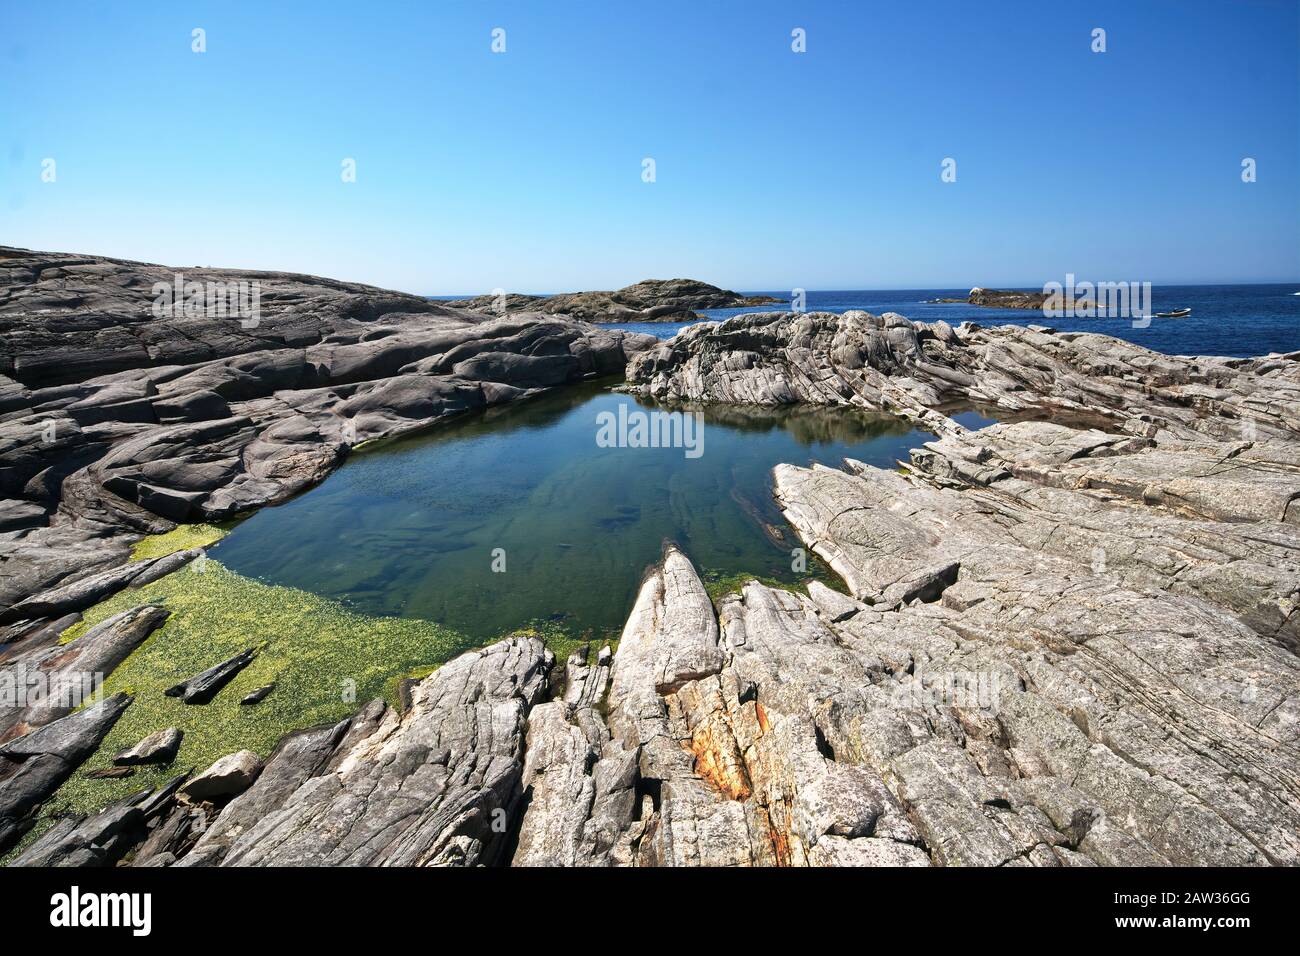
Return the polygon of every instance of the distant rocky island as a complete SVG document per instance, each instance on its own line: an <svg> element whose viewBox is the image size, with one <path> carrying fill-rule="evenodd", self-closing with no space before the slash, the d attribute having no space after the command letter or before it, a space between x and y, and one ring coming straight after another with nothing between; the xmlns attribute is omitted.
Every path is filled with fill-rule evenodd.
<svg viewBox="0 0 1300 956"><path fill-rule="evenodd" d="M177 270L120 260L0 248L0 585L0 683L33 676L58 689L88 671L110 675L129 655L163 640L183 606L161 606L146 589L200 557L198 548L138 559L129 546L145 535L282 501L325 477L360 442L433 426L449 417L599 376L658 403L852 407L889 412L931 432L900 468L778 464L773 494L800 540L839 575L842 592L814 580L794 589L750 579L728 594L709 594L684 542L669 544L645 575L617 646L590 645L557 656L539 637L520 630L401 681L398 700L358 701L346 719L295 730L260 752L234 748L203 768L175 764L177 742L205 729L212 700L228 700L256 646L234 657L181 661L167 680L79 708L0 704L0 849L14 865L1100 866L1300 865L1300 352L1251 358L1166 356L1108 336L1031 327L915 322L895 313L760 313L691 326L665 342L537 309L500 317L371 287L291 274L185 270L194 279L260 281L263 312L255 328L205 315L158 317L149 291ZM165 781L35 827L42 807L67 780L128 775L145 762L166 769ZM144 694L183 699L182 725L149 727L98 772L81 769ZM69 629L111 594L131 603L69 640ZM1000 421L974 432L949 415L974 406ZM256 708L274 687L261 686L239 703Z"/></svg>
<svg viewBox="0 0 1300 956"><path fill-rule="evenodd" d="M777 303L783 300L765 296L748 296L692 279L671 279L667 280L646 280L615 291L590 291L543 296L522 294L483 295L447 302L453 307L492 314L509 314L519 312L541 312L547 314L561 314L594 323L671 322L695 321L701 319L700 310L741 308Z"/></svg>
<svg viewBox="0 0 1300 956"><path fill-rule="evenodd" d="M940 303L959 303L985 307L1030 310L1042 310L1049 296L1043 292L989 289L974 287L966 298L940 298L933 301Z"/></svg>

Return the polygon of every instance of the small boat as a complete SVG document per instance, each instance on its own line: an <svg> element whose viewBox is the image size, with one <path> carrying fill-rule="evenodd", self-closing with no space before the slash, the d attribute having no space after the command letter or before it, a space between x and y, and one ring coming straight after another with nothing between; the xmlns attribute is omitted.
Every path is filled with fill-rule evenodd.
<svg viewBox="0 0 1300 956"><path fill-rule="evenodd" d="M1155 317L1166 318L1183 318L1191 313L1191 308L1184 308L1165 312L1159 312L1155 313Z"/></svg>

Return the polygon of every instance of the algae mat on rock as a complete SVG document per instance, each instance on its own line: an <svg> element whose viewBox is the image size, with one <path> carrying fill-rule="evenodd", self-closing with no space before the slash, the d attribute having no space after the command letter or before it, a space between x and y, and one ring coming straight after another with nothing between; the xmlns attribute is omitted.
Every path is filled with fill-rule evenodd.
<svg viewBox="0 0 1300 956"><path fill-rule="evenodd" d="M286 732L344 718L366 701L382 696L393 703L399 677L425 672L477 643L432 621L362 615L329 600L296 589L262 584L233 572L208 558L139 589L122 592L85 613L85 621L67 633L71 640L111 614L145 603L159 604L171 612L165 624L104 680L105 694L127 691L135 698L98 750L47 803L43 813L88 812L191 767L202 769L219 757L246 748L266 756ZM162 767L142 767L125 779L86 779L86 772L110 766L113 756L155 731L172 725L185 731L176 761ZM250 647L258 648L258 656L206 705L193 706L165 696L163 690ZM260 704L242 707L238 701L253 689L275 682L277 688Z"/></svg>

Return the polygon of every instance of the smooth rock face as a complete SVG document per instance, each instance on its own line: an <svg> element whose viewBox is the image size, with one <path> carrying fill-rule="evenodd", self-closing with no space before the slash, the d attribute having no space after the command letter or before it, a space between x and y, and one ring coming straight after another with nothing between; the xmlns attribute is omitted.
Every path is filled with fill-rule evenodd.
<svg viewBox="0 0 1300 956"><path fill-rule="evenodd" d="M486 295L446 303L451 306L496 315L523 312L536 312L567 315L590 322L604 323L693 321L700 318L696 310L744 307L780 301L767 296L746 296L696 280L673 279L669 280L647 280L613 292L590 292L566 293L547 297L515 294L503 296Z"/></svg>
<svg viewBox="0 0 1300 956"><path fill-rule="evenodd" d="M0 624L49 618L87 607L131 583L134 576L123 566L136 535L168 531L178 522L210 520L283 500L324 478L360 442L423 428L449 415L523 397L557 385L621 372L629 356L654 340L535 312L494 319L413 296L315 277L205 269L178 269L106 258L0 248L0 477ZM179 272L191 283L259 282L257 321L227 315L155 313L155 282L170 287Z"/></svg>
<svg viewBox="0 0 1300 956"><path fill-rule="evenodd" d="M118 766L128 766L155 763L169 763L175 758L183 738L183 732L175 727L159 730L147 736L133 747L119 753L113 758L113 763Z"/></svg>
<svg viewBox="0 0 1300 956"><path fill-rule="evenodd" d="M186 782L179 790L183 795L193 800L210 800L214 798L234 796L243 792L251 786L263 769L263 764L259 757L251 751L243 750L221 758L204 771Z"/></svg>

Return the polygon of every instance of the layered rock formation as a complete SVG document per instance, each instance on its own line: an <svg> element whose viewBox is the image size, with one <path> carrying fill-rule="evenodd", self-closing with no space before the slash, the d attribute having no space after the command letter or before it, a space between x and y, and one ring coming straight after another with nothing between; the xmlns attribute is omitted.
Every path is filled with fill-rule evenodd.
<svg viewBox="0 0 1300 956"><path fill-rule="evenodd" d="M417 685L402 715L372 703L350 721L289 736L252 786L211 817L196 844L150 837L153 856L135 854L138 865L356 864L670 866L791 865L1293 865L1300 861L1300 695L1296 654L1211 600L1150 586L1125 563L1115 572L1086 563L1092 552L1038 547L1031 492L1007 477L972 497L933 476L905 476L854 463L849 470L780 466L777 492L801 534L848 574L854 596L813 588L808 596L752 583L713 606L687 557L671 546L643 583L615 655L569 659L563 697L548 692L549 655L534 638L514 638L457 659ZM926 579L948 565L958 570L930 592L902 601L897 585ZM171 812L182 822L196 811L180 803Z"/></svg>
<svg viewBox="0 0 1300 956"><path fill-rule="evenodd" d="M668 280L646 280L613 292L604 291L567 293L550 296L512 294L495 296L485 295L449 302L452 306L495 315L538 311L548 314L561 314L595 323L670 322L693 321L700 319L699 310L739 308L782 301L766 296L747 296L696 280L672 279Z"/></svg>
<svg viewBox="0 0 1300 956"><path fill-rule="evenodd" d="M218 519L285 499L325 477L358 443L422 428L450 415L519 398L568 382L621 372L630 354L653 340L532 312L499 319L372 287L298 275L169 268L117 260L0 248L0 565L0 622L35 622L82 608L131 582L123 563L136 536L169 530L178 522ZM256 308L246 314L214 314L212 290L227 290L240 283L257 284ZM70 601L66 589L87 585L101 571L95 592Z"/></svg>
<svg viewBox="0 0 1300 956"><path fill-rule="evenodd" d="M542 698L553 658L536 638L514 638L452 660L412 690L410 706L401 715L376 702L337 726L294 734L281 744L251 788L229 803L182 861L187 865L473 865L498 862L510 839L509 814L519 803L528 710Z"/></svg>
<svg viewBox="0 0 1300 956"><path fill-rule="evenodd" d="M696 325L632 358L627 371L630 390L661 400L773 405L802 403L850 405L898 414L945 433L955 426L935 411L969 405L991 409L1000 417L1032 417L1169 440L1259 444L1277 439L1292 443L1300 434L1300 352L1249 359L1169 356L1095 333L1057 332L1041 326L984 328L969 322L954 330L944 322L914 323L893 312L878 317L858 310L844 313L775 313L743 315L723 322Z"/></svg>
<svg viewBox="0 0 1300 956"><path fill-rule="evenodd" d="M806 595L753 583L713 604L687 555L670 545L643 581L616 652L577 653L561 666L535 637L516 636L457 658L405 689L399 711L376 700L342 723L290 733L263 765L245 753L210 767L217 791L178 780L87 817L65 819L25 850L18 863L453 865L1221 865L1300 864L1300 353L1247 360L1167 357L1105 337L1039 329L930 326L860 313L752 316L693 328L630 359L629 386L658 399L763 404L845 404L900 414L937 432L898 473L850 461L842 468L777 466L774 491L791 525L844 579L847 595L813 584ZM96 744L128 701L116 699L45 724L0 746L0 845ZM159 613L144 607L113 619L77 654L112 662ZM36 665L57 674L56 621L24 630ZM972 433L944 414L958 404L994 409L1004 422Z"/></svg>

